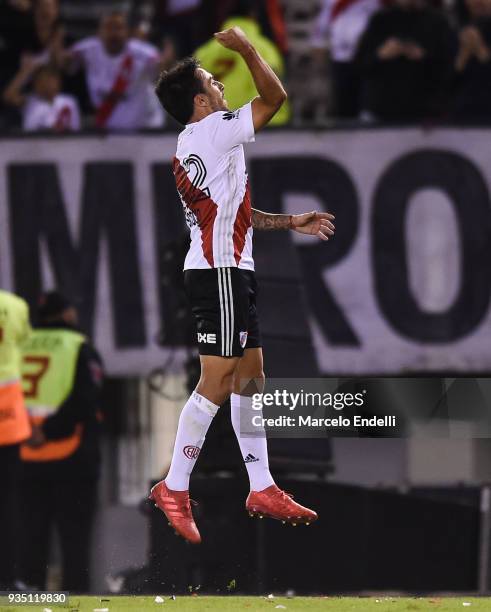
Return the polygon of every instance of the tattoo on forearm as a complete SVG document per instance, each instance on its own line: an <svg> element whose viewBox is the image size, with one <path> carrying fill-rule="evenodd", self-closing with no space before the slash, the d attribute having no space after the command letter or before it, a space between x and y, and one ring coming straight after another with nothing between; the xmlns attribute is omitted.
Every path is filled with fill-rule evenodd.
<svg viewBox="0 0 491 612"><path fill-rule="evenodd" d="M266 213L252 208L252 224L254 229L263 230L284 230L291 229L292 225L292 216L283 214L272 214Z"/></svg>

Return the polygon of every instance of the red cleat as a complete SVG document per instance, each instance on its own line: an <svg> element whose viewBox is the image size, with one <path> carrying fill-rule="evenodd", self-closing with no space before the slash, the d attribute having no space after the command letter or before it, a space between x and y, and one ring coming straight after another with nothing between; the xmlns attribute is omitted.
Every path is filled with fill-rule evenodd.
<svg viewBox="0 0 491 612"><path fill-rule="evenodd" d="M201 537L193 518L191 507L191 502L188 491L173 491L168 489L164 481L161 481L151 488L149 499L153 501L158 508L164 512L171 526L175 529L178 534L191 543L196 544L201 543Z"/></svg>
<svg viewBox="0 0 491 612"><path fill-rule="evenodd" d="M282 521L284 523L289 523L294 526L298 524L304 524L308 525L319 517L316 512L297 503L292 498L293 496L284 492L275 485L271 486L261 491L251 491L246 502L246 508L249 512L250 516L267 517Z"/></svg>

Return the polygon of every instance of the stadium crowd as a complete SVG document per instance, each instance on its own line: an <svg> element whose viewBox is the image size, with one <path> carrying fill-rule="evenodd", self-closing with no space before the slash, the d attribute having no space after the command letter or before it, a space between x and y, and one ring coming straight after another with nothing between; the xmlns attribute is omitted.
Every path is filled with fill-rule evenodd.
<svg viewBox="0 0 491 612"><path fill-rule="evenodd" d="M454 4L444 4L442 0L320 0L314 2L317 14L308 35L309 68L300 62L296 81L292 78L291 57L295 52L290 36L290 22L286 16L301 12L302 3L289 0L37 0L1 0L0 5L0 129L72 131L88 128L111 130L134 130L160 128L169 123L152 92L157 73L178 59L192 53L225 84L230 107L237 107L255 95L255 90L241 59L213 39L213 32L236 24L243 28L278 74L286 81L292 98L308 94L305 81L313 66L317 77L329 83L326 102L329 117L379 121L417 122L436 121L487 121L491 116L491 0L455 0ZM295 113L295 105L285 104L273 124L286 125Z"/></svg>

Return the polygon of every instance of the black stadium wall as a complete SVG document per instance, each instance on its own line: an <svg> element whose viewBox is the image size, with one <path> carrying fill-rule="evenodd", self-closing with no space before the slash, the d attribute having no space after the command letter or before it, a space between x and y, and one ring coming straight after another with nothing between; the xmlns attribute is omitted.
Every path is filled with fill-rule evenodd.
<svg viewBox="0 0 491 612"><path fill-rule="evenodd" d="M255 233L255 260L261 288L260 307L270 375L361 374L387 374L403 371L458 371L487 372L491 369L491 274L490 130L444 128L429 132L412 129L266 133L246 147L254 207L271 212L302 212L318 208L336 214L337 235L328 244L292 233ZM180 313L179 274L171 270L185 246L186 229L171 170L175 134L98 137L30 138L4 140L0 155L0 287L16 291L34 304L41 288L60 287L79 303L84 327L93 335L112 374L142 374L159 365L171 350L183 355L182 346L193 341ZM301 358L301 368L290 360L291 372L273 365L292 347Z"/></svg>

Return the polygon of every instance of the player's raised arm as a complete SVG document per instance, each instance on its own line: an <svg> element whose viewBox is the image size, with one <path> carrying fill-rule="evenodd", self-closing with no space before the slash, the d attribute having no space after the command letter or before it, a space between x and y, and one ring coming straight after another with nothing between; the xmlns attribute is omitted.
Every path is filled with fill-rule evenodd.
<svg viewBox="0 0 491 612"><path fill-rule="evenodd" d="M273 117L286 99L287 95L280 80L271 68L264 60L249 40L243 31L238 27L234 27L215 34L215 38L224 46L240 54L246 63L252 75L259 96L252 101L252 110L254 129L256 133L265 126Z"/></svg>

